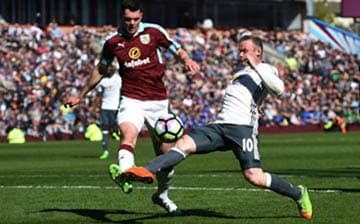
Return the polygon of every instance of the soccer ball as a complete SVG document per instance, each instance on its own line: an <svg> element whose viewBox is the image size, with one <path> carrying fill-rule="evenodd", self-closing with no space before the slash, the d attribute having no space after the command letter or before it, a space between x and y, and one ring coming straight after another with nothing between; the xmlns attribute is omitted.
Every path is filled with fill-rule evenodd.
<svg viewBox="0 0 360 224"><path fill-rule="evenodd" d="M166 114L159 117L155 124L155 133L159 138L161 141L169 143L170 142L174 142L178 140L183 135L184 131L183 124L180 118L175 115L176 114L171 113L167 114Z"/></svg>

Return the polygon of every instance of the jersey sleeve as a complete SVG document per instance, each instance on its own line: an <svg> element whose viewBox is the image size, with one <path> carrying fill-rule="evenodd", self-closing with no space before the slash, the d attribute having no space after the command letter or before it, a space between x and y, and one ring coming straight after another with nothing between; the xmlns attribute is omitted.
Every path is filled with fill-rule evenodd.
<svg viewBox="0 0 360 224"><path fill-rule="evenodd" d="M111 47L108 41L106 41L103 46L103 47L100 58L99 63L101 66L105 66L106 67L110 66L114 58L114 55Z"/></svg>
<svg viewBox="0 0 360 224"><path fill-rule="evenodd" d="M157 25L156 27L158 31L158 39L159 45L169 50L174 54L178 51L177 50L181 48L181 45L171 38L168 32L162 27Z"/></svg>
<svg viewBox="0 0 360 224"><path fill-rule="evenodd" d="M283 94L284 90L284 85L283 81L279 78L277 69L274 67L268 64L264 63L261 63L257 65L255 69L261 78L264 84L269 91L274 94L279 95Z"/></svg>
<svg viewBox="0 0 360 224"><path fill-rule="evenodd" d="M105 81L104 77L95 87L96 91L99 93L103 93L104 89L104 79Z"/></svg>

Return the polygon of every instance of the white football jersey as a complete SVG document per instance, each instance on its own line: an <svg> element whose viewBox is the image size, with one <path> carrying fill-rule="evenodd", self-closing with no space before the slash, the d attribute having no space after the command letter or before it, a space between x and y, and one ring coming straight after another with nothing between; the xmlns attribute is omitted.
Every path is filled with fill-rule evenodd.
<svg viewBox="0 0 360 224"><path fill-rule="evenodd" d="M98 86L102 88L102 94L103 92L102 100L101 109L110 110L117 110L119 106L120 98L120 91L122 83L120 75L116 73L110 77L106 77L102 78L102 79L98 85Z"/></svg>
<svg viewBox="0 0 360 224"><path fill-rule="evenodd" d="M242 69L235 74L233 79L226 89L221 110L215 123L226 123L244 125L249 125L255 128L257 127L258 119L258 106L260 106L263 100L267 95L270 92L281 94L284 89L284 84L278 77L276 68L268 64L261 63L261 66L257 67L256 71L249 66Z"/></svg>

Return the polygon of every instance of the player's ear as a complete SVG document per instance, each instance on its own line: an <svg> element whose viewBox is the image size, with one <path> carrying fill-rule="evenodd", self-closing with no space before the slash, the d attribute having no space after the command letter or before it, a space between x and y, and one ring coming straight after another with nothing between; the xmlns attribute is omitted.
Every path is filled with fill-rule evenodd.
<svg viewBox="0 0 360 224"><path fill-rule="evenodd" d="M257 48L256 52L256 56L257 58L261 58L262 54L262 52L261 48Z"/></svg>

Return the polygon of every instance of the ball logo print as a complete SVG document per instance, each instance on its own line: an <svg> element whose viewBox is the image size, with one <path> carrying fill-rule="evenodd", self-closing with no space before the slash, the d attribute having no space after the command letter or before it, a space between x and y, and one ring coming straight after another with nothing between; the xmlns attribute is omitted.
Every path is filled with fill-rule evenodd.
<svg viewBox="0 0 360 224"><path fill-rule="evenodd" d="M183 124L180 118L175 115L176 114L168 113L170 114L166 114L159 117L155 124L155 131L156 135L160 138L161 141L166 142L174 142L179 139L183 135L184 131Z"/></svg>

